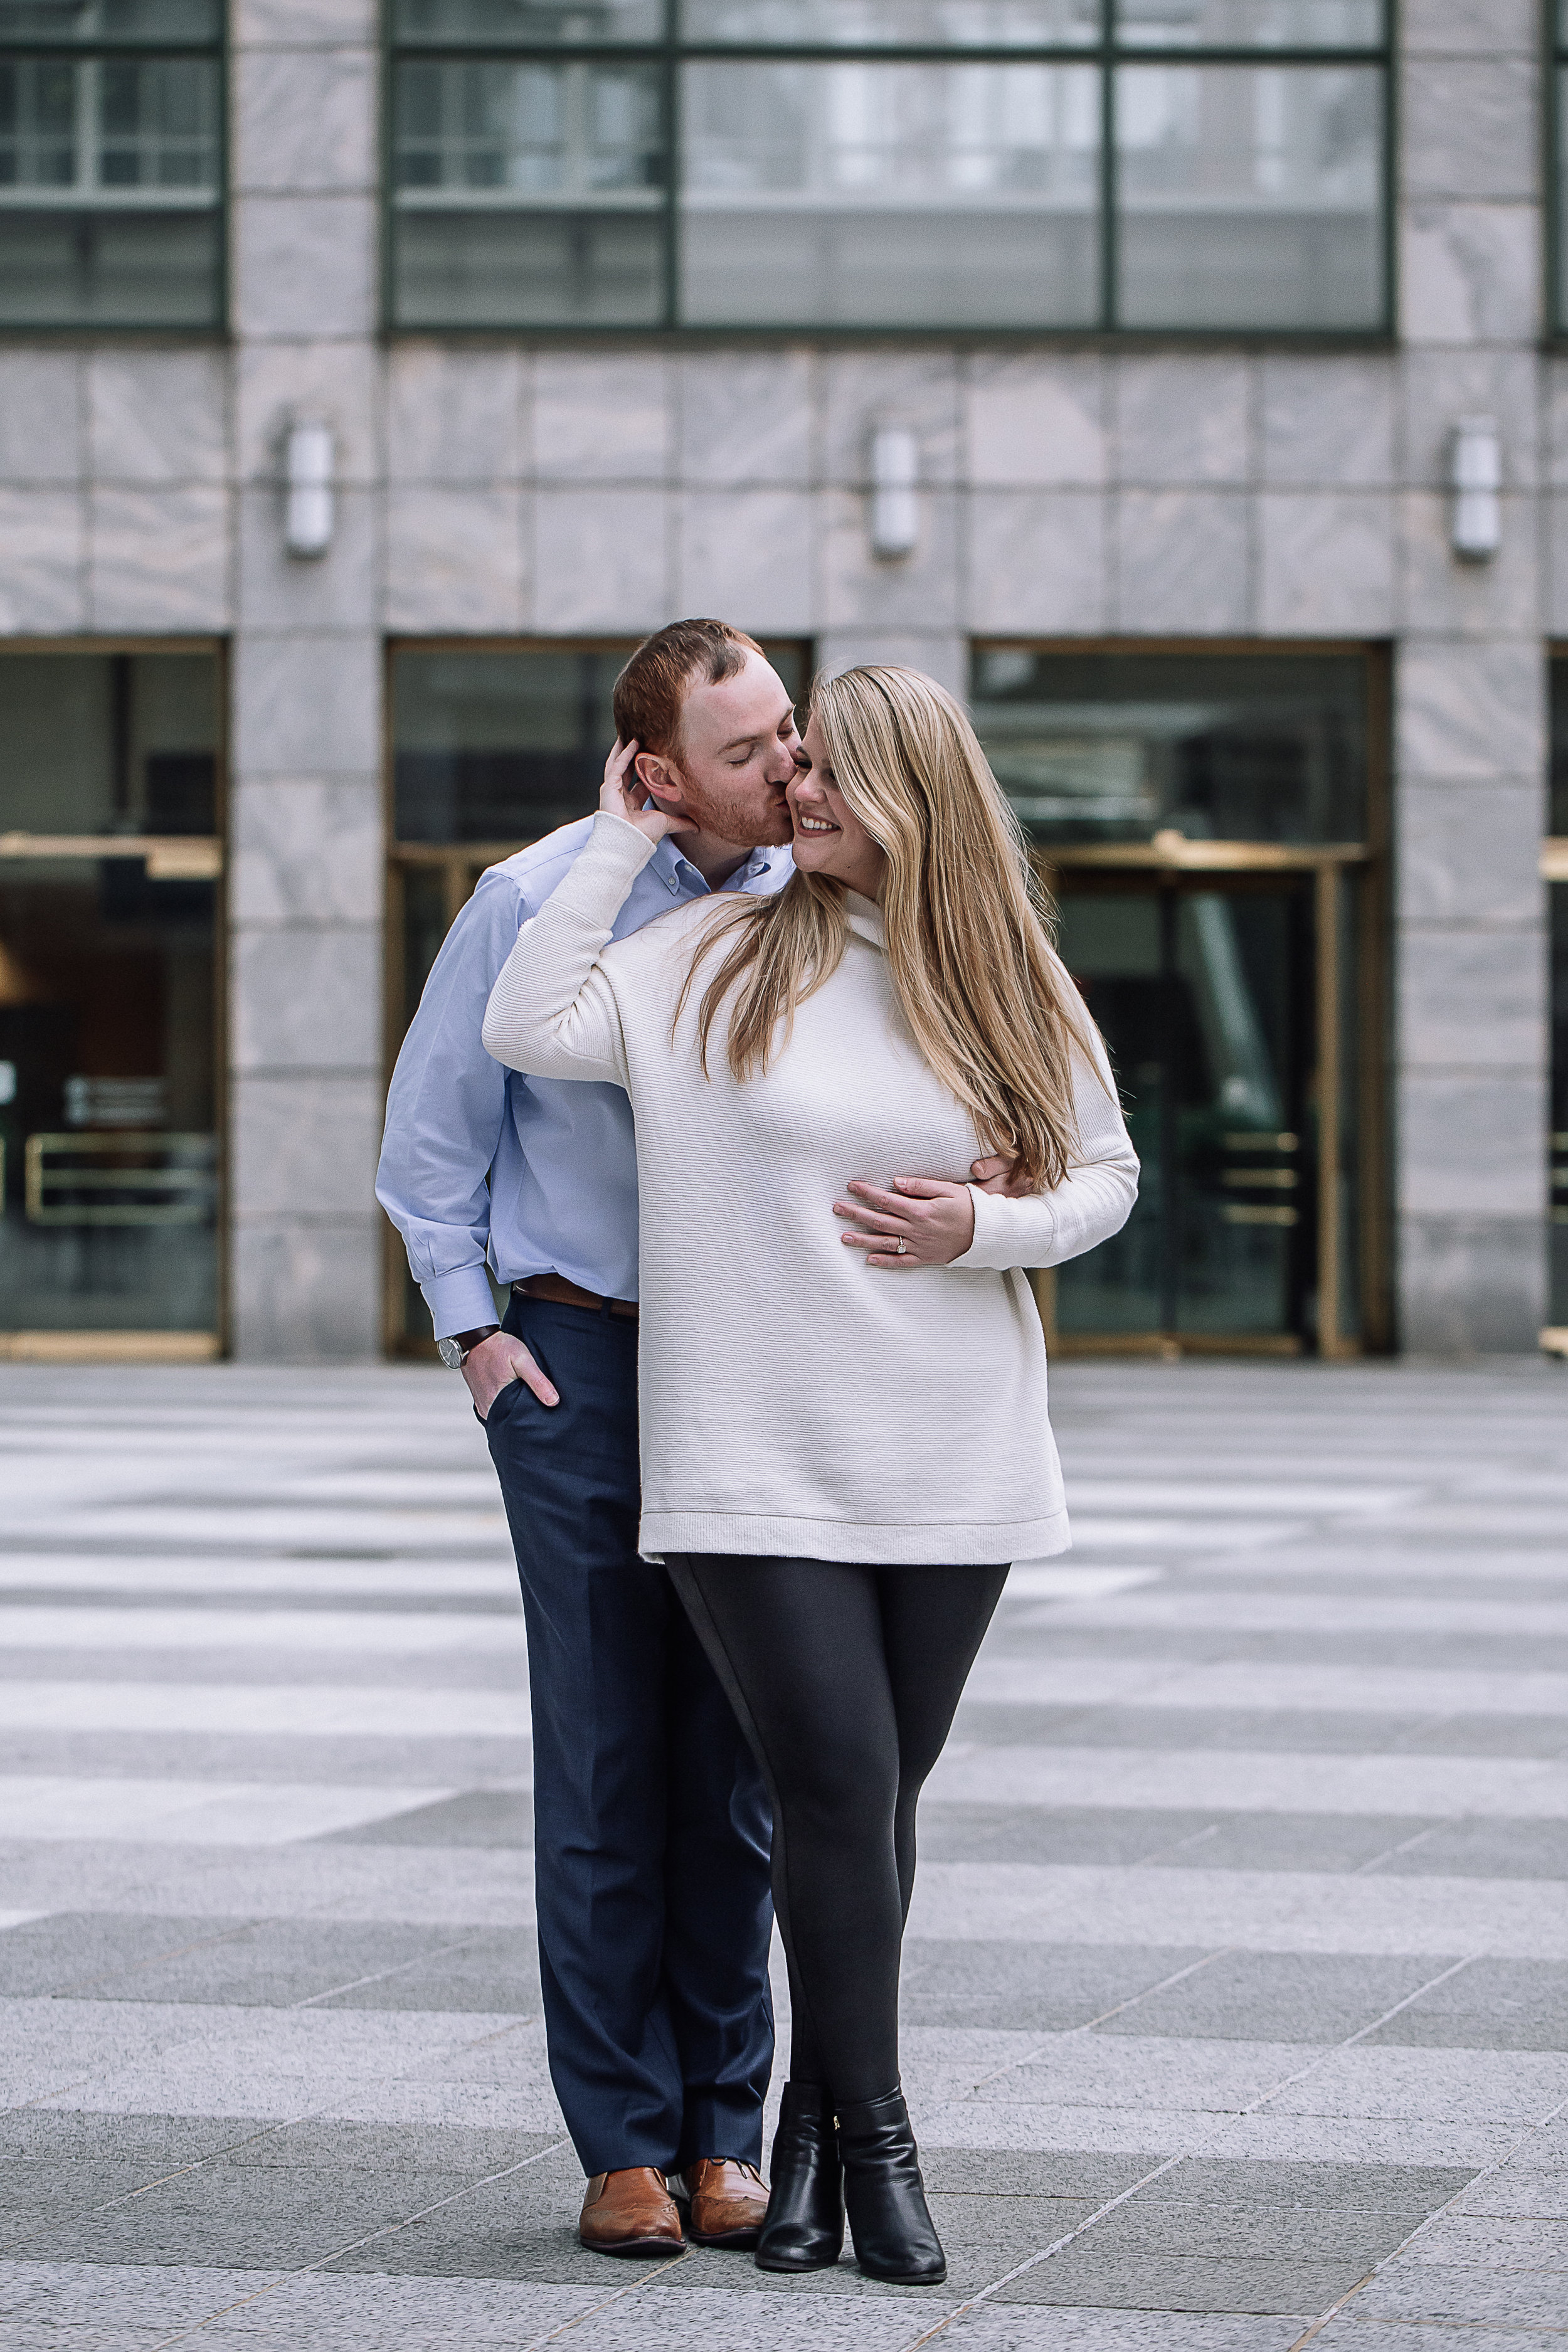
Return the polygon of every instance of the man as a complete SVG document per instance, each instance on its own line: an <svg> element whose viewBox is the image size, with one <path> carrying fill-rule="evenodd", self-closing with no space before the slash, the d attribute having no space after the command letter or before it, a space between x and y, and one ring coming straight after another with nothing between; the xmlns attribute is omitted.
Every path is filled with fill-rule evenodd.
<svg viewBox="0 0 1568 2352"><path fill-rule="evenodd" d="M662 1569L639 1560L637 1399L637 1202L631 1108L617 1087L538 1080L502 1070L479 1044L488 996L521 927L558 885L590 836L590 817L563 828L485 874L438 955L393 1076L377 1194L405 1240L446 1359L466 1380L501 1483L521 1584L531 1666L538 1927L551 2076L588 2181L579 2228L584 2244L610 2254L669 2254L683 2242L672 2175L700 2243L753 2244L767 2206L759 2173L763 2102L771 2069L769 1815L757 1769ZM622 937L682 900L717 889L776 891L792 872L784 787L795 772L800 742L788 693L753 640L719 621L689 619L660 630L638 647L616 683L613 709L619 739L639 743L635 772L653 803L695 828L660 843L616 920ZM510 1294L503 1326L495 1324L489 1274Z"/></svg>
<svg viewBox="0 0 1568 2352"><path fill-rule="evenodd" d="M583 2243L611 2254L669 2254L683 2240L667 2174L689 2195L692 2235L704 2242L752 2243L767 2203L760 2179L762 2108L771 2069L769 1822L765 1795L731 1713L663 1572L637 1557L639 1487L636 1391L637 1213L632 1115L619 1088L539 1081L504 1071L483 1052L479 1032L489 991L523 923L548 898L588 839L593 818L566 826L484 874L438 955L393 1077L377 1194L404 1238L447 1361L460 1369L490 1444L515 1543L531 1662L538 1934L552 2079L589 2182L579 2226ZM753 641L722 623L695 619L661 629L633 655L614 692L617 732L640 743L637 772L651 796L697 828L664 844L640 877L616 927L623 936L684 899L717 889L776 890L791 872L784 787L795 772L799 738L789 694ZM486 1262L510 1301L498 1329Z"/></svg>

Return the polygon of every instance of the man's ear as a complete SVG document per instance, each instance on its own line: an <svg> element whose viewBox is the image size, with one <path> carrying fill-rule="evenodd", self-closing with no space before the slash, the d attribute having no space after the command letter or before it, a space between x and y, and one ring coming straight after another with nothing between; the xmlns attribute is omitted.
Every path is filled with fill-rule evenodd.
<svg viewBox="0 0 1568 2352"><path fill-rule="evenodd" d="M638 782L661 803L679 811L684 809L683 786L679 772L664 755L638 751L632 764Z"/></svg>

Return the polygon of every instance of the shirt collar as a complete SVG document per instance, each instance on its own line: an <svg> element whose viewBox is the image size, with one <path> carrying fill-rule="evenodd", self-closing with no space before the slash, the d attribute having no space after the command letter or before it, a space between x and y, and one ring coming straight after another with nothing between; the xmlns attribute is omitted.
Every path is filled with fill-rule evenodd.
<svg viewBox="0 0 1568 2352"><path fill-rule="evenodd" d="M672 896L708 894L709 885L679 849L678 836L665 835L658 843L648 865ZM758 847L721 887L726 890L739 889L771 869L772 856L768 850Z"/></svg>

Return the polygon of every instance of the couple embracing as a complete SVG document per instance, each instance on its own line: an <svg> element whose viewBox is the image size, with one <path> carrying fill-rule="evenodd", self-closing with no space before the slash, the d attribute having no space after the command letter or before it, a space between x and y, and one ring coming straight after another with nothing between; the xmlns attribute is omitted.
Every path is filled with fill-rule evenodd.
<svg viewBox="0 0 1568 2352"><path fill-rule="evenodd" d="M1138 1175L1103 1045L1050 945L1018 831L961 707L918 671L868 666L815 682L803 738L785 688L753 641L719 621L686 620L647 639L620 675L600 808L484 875L437 959L394 1076L378 1195L403 1234L447 1363L461 1371L487 1432L517 1552L531 1669L538 1933L552 2077L587 2179L581 2239L605 2254L668 2254L694 2242L750 2249L766 2270L814 2270L840 2259L846 2214L860 2269L876 2278L931 2284L945 2276L899 2074L898 1972L915 1869L915 1810L1013 1560L1060 1551L1068 1540L1040 1324L1023 1268L1064 1263L1121 1227ZM775 1910L789 1970L792 2044L767 2190L758 2171L773 2037L766 1956ZM498 1328L489 1276L510 1297Z"/></svg>

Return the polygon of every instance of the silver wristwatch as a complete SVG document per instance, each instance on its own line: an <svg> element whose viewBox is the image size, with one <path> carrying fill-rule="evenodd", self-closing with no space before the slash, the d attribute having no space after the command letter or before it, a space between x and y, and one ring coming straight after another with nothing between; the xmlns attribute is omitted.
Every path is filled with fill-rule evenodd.
<svg viewBox="0 0 1568 2352"><path fill-rule="evenodd" d="M439 1339L437 1344L442 1362L450 1370L460 1370L468 1356L481 1343L498 1332L500 1326L493 1323Z"/></svg>

